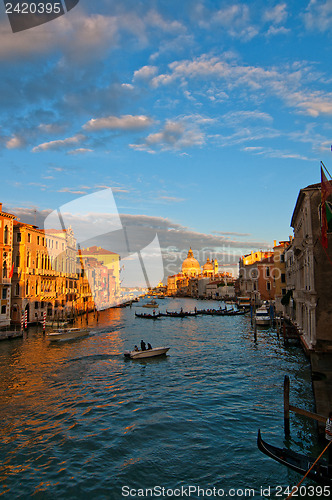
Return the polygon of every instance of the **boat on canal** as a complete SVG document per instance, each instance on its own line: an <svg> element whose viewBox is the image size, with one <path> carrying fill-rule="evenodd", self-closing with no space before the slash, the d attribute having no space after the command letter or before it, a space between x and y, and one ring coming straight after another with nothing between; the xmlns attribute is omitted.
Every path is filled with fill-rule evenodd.
<svg viewBox="0 0 332 500"><path fill-rule="evenodd" d="M153 348L144 350L138 350L128 351L124 352L124 356L127 358L134 359L139 359L155 357L159 356L166 355L166 354L170 348L171 347L155 347L157 348Z"/></svg>
<svg viewBox="0 0 332 500"><path fill-rule="evenodd" d="M304 476L316 460L315 458L306 456L285 448L281 449L267 443L262 439L260 430L258 430L257 445L260 451L280 463L286 466ZM310 472L306 476L318 483L326 485L332 485L332 477L331 473L329 474L327 461L320 459Z"/></svg>
<svg viewBox="0 0 332 500"><path fill-rule="evenodd" d="M135 317L147 319L159 319L162 315L161 313L155 314L156 313L151 314L145 313L136 313L135 311Z"/></svg>
<svg viewBox="0 0 332 500"><path fill-rule="evenodd" d="M46 339L52 342L59 341L65 341L77 339L85 336L89 335L90 331L89 329L85 328L86 329L76 328L59 328L46 334Z"/></svg>
<svg viewBox="0 0 332 500"><path fill-rule="evenodd" d="M159 307L158 303L154 300L151 301L143 305L142 307L149 308L155 308Z"/></svg>
<svg viewBox="0 0 332 500"><path fill-rule="evenodd" d="M264 303L263 305L256 310L255 317L256 325L269 325L271 322L271 317L268 308Z"/></svg>

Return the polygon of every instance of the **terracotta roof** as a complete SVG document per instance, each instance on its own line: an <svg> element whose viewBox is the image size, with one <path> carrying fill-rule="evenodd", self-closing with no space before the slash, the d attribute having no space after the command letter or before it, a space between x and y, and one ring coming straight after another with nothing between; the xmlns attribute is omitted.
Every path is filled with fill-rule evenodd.
<svg viewBox="0 0 332 500"><path fill-rule="evenodd" d="M93 246L91 247L81 249L81 254L84 255L92 255L90 256L97 255L118 255L118 254L102 248L102 247Z"/></svg>

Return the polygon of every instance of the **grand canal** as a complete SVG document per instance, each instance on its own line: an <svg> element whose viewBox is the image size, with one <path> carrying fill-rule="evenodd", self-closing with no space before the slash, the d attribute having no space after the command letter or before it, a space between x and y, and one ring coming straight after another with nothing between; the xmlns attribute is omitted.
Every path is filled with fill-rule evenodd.
<svg viewBox="0 0 332 500"><path fill-rule="evenodd" d="M74 341L50 344L37 329L31 329L25 338L0 343L1 403L1 443L0 494L3 498L68 499L107 499L134 498L134 494L125 496L129 489L137 490L159 486L171 491L181 487L222 488L226 494L234 490L233 498L244 498L248 488L256 490L253 498L263 498L259 489L271 486L271 498L282 498L288 495L275 496L275 487L298 483L300 477L260 453L256 445L257 429L261 429L267 441L280 446L284 445L282 395L284 374L289 374L291 382L291 403L313 411L309 362L299 347L285 347L273 329L260 328L255 342L249 316L217 317L165 318L155 321L135 318L134 311L144 311L138 303L131 308L110 310L100 314L99 323L90 315L91 336ZM317 445L314 425L303 417L291 416L291 438L287 443L293 450L318 454L322 447ZM123 352L139 343L142 338L154 346L171 345L168 357L157 359L132 361L124 359ZM215 307L216 303L195 301L191 299L160 300L160 310L173 310Z"/></svg>

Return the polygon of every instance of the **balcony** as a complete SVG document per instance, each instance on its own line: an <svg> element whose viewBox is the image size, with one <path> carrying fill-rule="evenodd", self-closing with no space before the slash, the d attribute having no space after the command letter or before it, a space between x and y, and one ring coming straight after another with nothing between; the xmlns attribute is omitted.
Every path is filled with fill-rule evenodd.
<svg viewBox="0 0 332 500"><path fill-rule="evenodd" d="M2 284L9 284L10 286L11 282L11 278L2 278Z"/></svg>

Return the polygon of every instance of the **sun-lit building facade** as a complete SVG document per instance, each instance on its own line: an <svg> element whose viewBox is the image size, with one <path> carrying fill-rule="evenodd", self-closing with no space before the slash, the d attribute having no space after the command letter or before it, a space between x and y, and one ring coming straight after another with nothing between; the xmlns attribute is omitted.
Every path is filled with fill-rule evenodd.
<svg viewBox="0 0 332 500"><path fill-rule="evenodd" d="M6 327L10 324L11 306L11 292L13 268L12 250L13 238L13 223L15 219L15 215L8 213L2 211L2 203L0 203L0 279L0 298L1 302L0 309L0 328Z"/></svg>

